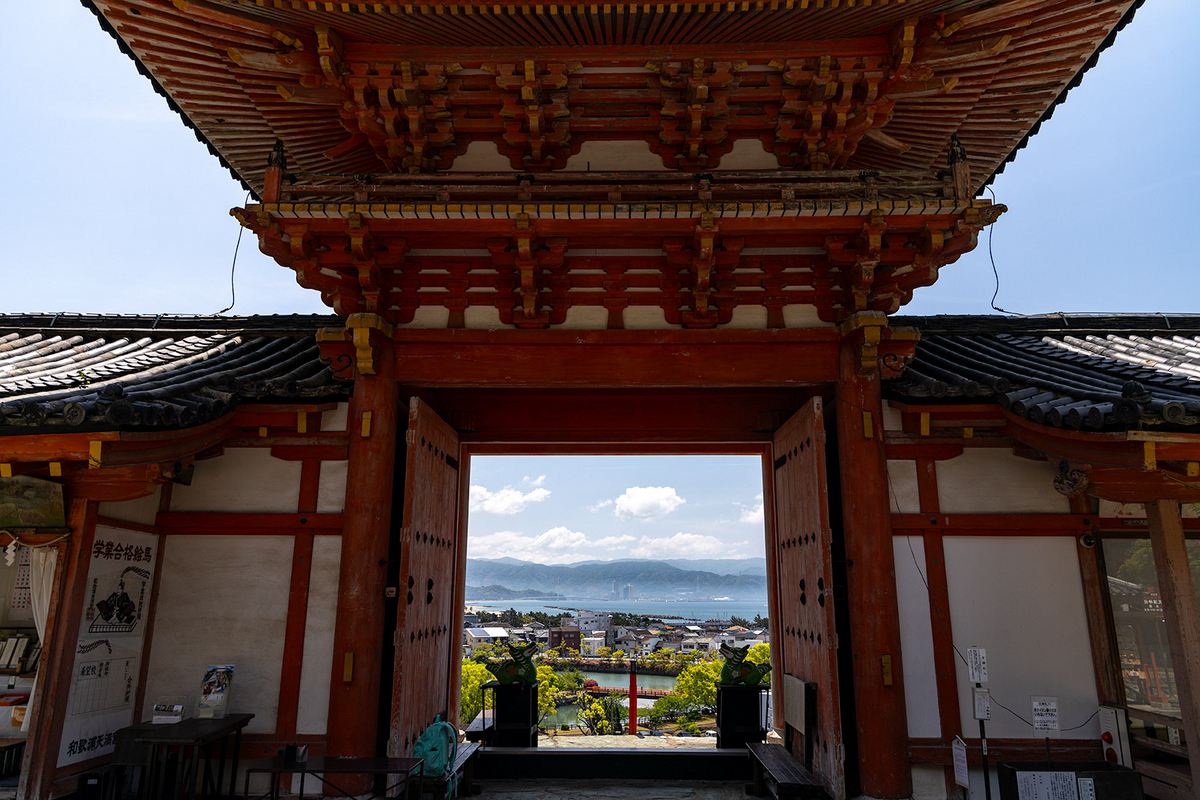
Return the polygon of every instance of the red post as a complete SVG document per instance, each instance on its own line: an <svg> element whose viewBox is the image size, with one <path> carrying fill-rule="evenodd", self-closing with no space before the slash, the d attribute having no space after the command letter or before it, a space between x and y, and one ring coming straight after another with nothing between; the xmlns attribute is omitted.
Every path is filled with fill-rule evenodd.
<svg viewBox="0 0 1200 800"><path fill-rule="evenodd" d="M68 543L60 547L55 575L56 582L48 616L42 663L36 693L29 713L33 714L20 781L19 794L31 800L46 800L52 793L60 750L63 722L67 714L67 704L74 664L76 644L86 599L87 579L95 533L98 502L77 496L68 502L67 519L70 536Z"/></svg>
<svg viewBox="0 0 1200 800"><path fill-rule="evenodd" d="M846 555L849 563L847 595L853 651L852 664L862 793L875 798L910 798L912 793L905 700L901 671L901 651L887 472L883 442L881 387L878 367L868 363L869 373L860 375L864 362L862 350L853 338L842 340L839 379L836 392L836 417ZM890 675L884 666L890 662Z"/></svg>
<svg viewBox="0 0 1200 800"><path fill-rule="evenodd" d="M637 684L636 663L634 659L630 659L629 686L629 735L635 735L637 731Z"/></svg>
<svg viewBox="0 0 1200 800"><path fill-rule="evenodd" d="M374 360L375 375L357 375L347 423L349 436L347 482L334 640L334 654L327 729L327 755L369 757L377 755L377 744L386 567L392 515L392 500L398 430L398 389L394 379L394 358L390 342L379 335ZM348 780L345 789L353 794L367 791L369 782L353 787Z"/></svg>

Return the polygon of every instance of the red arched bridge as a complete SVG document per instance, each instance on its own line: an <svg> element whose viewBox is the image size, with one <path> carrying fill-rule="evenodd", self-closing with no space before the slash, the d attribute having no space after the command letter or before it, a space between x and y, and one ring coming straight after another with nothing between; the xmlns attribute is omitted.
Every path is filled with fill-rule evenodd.
<svg viewBox="0 0 1200 800"><path fill-rule="evenodd" d="M628 686L622 687L597 687L586 687L583 691L592 696L604 696L610 694L629 695L629 690ZM675 692L669 689L656 689L642 688L640 685L637 689L637 696L640 698L661 698L673 695Z"/></svg>

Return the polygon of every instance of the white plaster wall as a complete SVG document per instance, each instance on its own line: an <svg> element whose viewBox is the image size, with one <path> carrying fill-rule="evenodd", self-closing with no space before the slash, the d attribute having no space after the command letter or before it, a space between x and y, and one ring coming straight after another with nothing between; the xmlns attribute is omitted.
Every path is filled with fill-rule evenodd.
<svg viewBox="0 0 1200 800"><path fill-rule="evenodd" d="M651 151L648 143L632 141L593 141L584 141L579 152L568 159L564 168L565 172L582 171L666 171L662 158Z"/></svg>
<svg viewBox="0 0 1200 800"><path fill-rule="evenodd" d="M299 691L300 700L297 717L297 734L322 734L326 732L333 658L334 633L341 550L341 536L315 536L314 541Z"/></svg>
<svg viewBox="0 0 1200 800"><path fill-rule="evenodd" d="M333 410L322 412L321 421L321 431L346 431L348 411L348 402L339 402Z"/></svg>
<svg viewBox="0 0 1200 800"><path fill-rule="evenodd" d="M413 321L396 325L397 328L436 329L443 329L448 327L450 313L449 309L443 306L424 305L416 308Z"/></svg>
<svg viewBox="0 0 1200 800"><path fill-rule="evenodd" d="M968 448L958 457L937 463L937 475L940 512L946 513L1070 513L1069 499L1056 492L1052 482L1058 471L1049 463L1021 458L1002 448Z"/></svg>
<svg viewBox="0 0 1200 800"><path fill-rule="evenodd" d="M452 172L514 172L510 159L500 154L495 142L488 141L472 141L468 146L467 151L461 155L456 156L452 165L447 171Z"/></svg>
<svg viewBox="0 0 1200 800"><path fill-rule="evenodd" d="M898 611L900 624L903 679L907 714L908 733L910 737L940 737L941 733L932 632L931 613L924 577L927 573L922 536L893 536Z"/></svg>
<svg viewBox="0 0 1200 800"><path fill-rule="evenodd" d="M1061 728L1082 724L1098 707L1076 543L1073 537L945 537L944 543L954 643L961 652L972 646L985 647L990 680L987 686L996 700L1029 720L1032 695L1057 695ZM1032 727L993 704L992 720L987 725L991 737L1034 738ZM966 666L957 661L957 682L963 730L977 730ZM1082 728L1062 735L1073 739L1099 736L1098 722L1094 719Z"/></svg>
<svg viewBox="0 0 1200 800"><path fill-rule="evenodd" d="M176 485L172 492L171 511L218 512L272 512L295 513L298 507L302 464L298 461L286 461L273 458L268 448L232 448L218 458L197 462L191 486Z"/></svg>
<svg viewBox="0 0 1200 800"><path fill-rule="evenodd" d="M500 317L499 309L493 306L482 306L472 305L464 309L464 328L469 329L478 329L493 330L512 327L504 324Z"/></svg>
<svg viewBox="0 0 1200 800"><path fill-rule="evenodd" d="M1099 516L1107 518L1127 518L1144 519L1146 515L1144 505L1140 503L1125 504L1101 499L1099 505ZM1186 518L1200 518L1200 503L1181 503L1181 517Z"/></svg>
<svg viewBox="0 0 1200 800"><path fill-rule="evenodd" d="M901 513L916 513L920 512L919 492L917 478L917 468L915 460L887 460L887 466L889 485L889 494L891 501L891 511Z"/></svg>
<svg viewBox="0 0 1200 800"><path fill-rule="evenodd" d="M321 461L316 512L323 513L339 513L343 511L346 491L348 460L331 461Z"/></svg>
<svg viewBox="0 0 1200 800"><path fill-rule="evenodd" d="M98 510L99 516L130 522L151 525L155 523L160 500L160 487L156 486L153 493L141 498L125 501L108 501L99 503Z"/></svg>
<svg viewBox="0 0 1200 800"><path fill-rule="evenodd" d="M289 594L293 543L292 536L267 536L175 535L165 537L164 558L147 679L146 708L162 695L187 695L193 714L195 699L207 665L232 663L235 667L230 711L256 714L246 730L250 733L269 733L275 730Z"/></svg>
<svg viewBox="0 0 1200 800"><path fill-rule="evenodd" d="M563 323L556 327L564 329L587 330L602 330L607 329L608 319L608 310L601 306L573 306L568 309Z"/></svg>
<svg viewBox="0 0 1200 800"><path fill-rule="evenodd" d="M719 165L715 171L736 170L777 170L781 167L776 157L764 149L761 140L754 138L742 138L735 141L729 153L721 157Z"/></svg>
<svg viewBox="0 0 1200 800"><path fill-rule="evenodd" d="M786 328L799 328L832 327L834 323L821 320L816 306L800 304L790 304L783 307L784 324Z"/></svg>
<svg viewBox="0 0 1200 800"><path fill-rule="evenodd" d="M625 329L664 329L674 327L667 324L663 308L656 306L631 306L623 309L623 324Z"/></svg>
<svg viewBox="0 0 1200 800"><path fill-rule="evenodd" d="M884 400L882 403L882 410L883 426L885 430L892 431L902 431L902 414L898 409L891 407L888 401Z"/></svg>
<svg viewBox="0 0 1200 800"><path fill-rule="evenodd" d="M946 800L947 796L944 767L929 765L912 765L911 770L913 787L912 800Z"/></svg>

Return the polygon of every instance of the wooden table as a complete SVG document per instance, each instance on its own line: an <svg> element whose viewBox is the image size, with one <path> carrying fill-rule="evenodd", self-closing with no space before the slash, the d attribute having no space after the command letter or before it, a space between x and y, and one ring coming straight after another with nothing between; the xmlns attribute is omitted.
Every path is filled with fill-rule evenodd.
<svg viewBox="0 0 1200 800"><path fill-rule="evenodd" d="M207 798L220 796L227 762L231 765L227 794L232 797L236 790L236 780L242 731L255 716L248 713L234 714L218 719L189 719L169 724L140 723L117 731L117 749L124 763L142 765L143 773L138 795L154 798ZM169 755L176 753L173 774L169 781ZM204 761L203 774L198 795L196 784L201 772L199 764L202 755ZM218 743L220 751L214 776L214 748Z"/></svg>
<svg viewBox="0 0 1200 800"><path fill-rule="evenodd" d="M389 785L385 779L383 789L370 795L370 799L382 797L400 785L404 786L404 797L408 800L410 779L423 763L421 759L412 758L352 757L310 757L305 762L286 761L283 756L276 756L269 760L255 764L246 771L244 796L248 798L251 773L270 773L271 777L269 796L272 800L278 800L281 776L285 774L300 774L300 782L296 797L303 797L305 775L316 775L325 787L335 790L341 797L355 797L325 778L329 775L368 774L373 775L402 775L401 780Z"/></svg>

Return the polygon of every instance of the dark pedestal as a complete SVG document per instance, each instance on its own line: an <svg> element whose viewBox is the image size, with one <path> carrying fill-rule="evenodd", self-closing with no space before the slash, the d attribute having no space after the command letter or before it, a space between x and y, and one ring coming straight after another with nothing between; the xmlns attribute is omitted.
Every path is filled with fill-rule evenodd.
<svg viewBox="0 0 1200 800"><path fill-rule="evenodd" d="M495 723L489 744L496 747L537 747L537 684L503 684L493 681L484 685L483 692L492 692Z"/></svg>
<svg viewBox="0 0 1200 800"><path fill-rule="evenodd" d="M766 691L766 687L760 686L725 685L717 684L717 748L728 749L743 749L746 744L764 742L765 732L762 721L761 702L762 693Z"/></svg>

